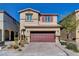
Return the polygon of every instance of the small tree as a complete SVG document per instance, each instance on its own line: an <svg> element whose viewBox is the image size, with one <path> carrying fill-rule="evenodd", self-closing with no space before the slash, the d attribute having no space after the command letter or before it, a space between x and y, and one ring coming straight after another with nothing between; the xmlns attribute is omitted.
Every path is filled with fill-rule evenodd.
<svg viewBox="0 0 79 59"><path fill-rule="evenodd" d="M60 23L67 33L67 40L69 40L70 33L77 28L78 24L79 24L79 20L76 20L76 17L74 13L71 14L66 17L62 19L64 20Z"/></svg>

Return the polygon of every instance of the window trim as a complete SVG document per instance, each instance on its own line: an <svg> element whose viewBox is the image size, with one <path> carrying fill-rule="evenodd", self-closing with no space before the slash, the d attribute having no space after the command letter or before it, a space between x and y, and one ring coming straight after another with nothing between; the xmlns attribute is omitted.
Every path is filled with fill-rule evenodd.
<svg viewBox="0 0 79 59"><path fill-rule="evenodd" d="M51 16L45 16L45 22L51 22Z"/></svg>
<svg viewBox="0 0 79 59"><path fill-rule="evenodd" d="M26 21L31 22L32 20L32 15L34 14L30 13L26 13ZM31 15L31 20L29 19L27 19L27 15Z"/></svg>

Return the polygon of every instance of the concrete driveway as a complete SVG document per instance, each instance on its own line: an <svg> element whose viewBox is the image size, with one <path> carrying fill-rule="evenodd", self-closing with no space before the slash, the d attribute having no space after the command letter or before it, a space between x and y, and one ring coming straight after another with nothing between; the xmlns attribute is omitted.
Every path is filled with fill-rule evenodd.
<svg viewBox="0 0 79 59"><path fill-rule="evenodd" d="M15 55L20 56L66 56L66 53L59 48L57 47L55 43L43 42L31 42L31 43L25 46L26 47L22 49L24 50L20 52L10 51L11 50L7 51L0 51L0 55L5 55L10 56L10 55L13 56ZM2 53L3 54L1 54L1 53Z"/></svg>

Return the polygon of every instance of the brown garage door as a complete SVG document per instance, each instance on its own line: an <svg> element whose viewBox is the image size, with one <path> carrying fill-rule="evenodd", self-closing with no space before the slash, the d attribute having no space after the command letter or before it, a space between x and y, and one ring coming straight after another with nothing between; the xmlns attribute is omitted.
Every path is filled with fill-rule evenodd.
<svg viewBox="0 0 79 59"><path fill-rule="evenodd" d="M31 32L31 42L55 42L55 32Z"/></svg>

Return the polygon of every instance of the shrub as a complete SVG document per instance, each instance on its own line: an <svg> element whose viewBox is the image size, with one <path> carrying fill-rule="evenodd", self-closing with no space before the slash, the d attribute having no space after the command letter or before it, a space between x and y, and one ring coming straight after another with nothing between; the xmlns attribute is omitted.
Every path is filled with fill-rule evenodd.
<svg viewBox="0 0 79 59"><path fill-rule="evenodd" d="M15 37L14 40L14 48L19 47L18 38L19 37Z"/></svg>
<svg viewBox="0 0 79 59"><path fill-rule="evenodd" d="M18 44L22 47L24 47L24 40L21 40L22 41Z"/></svg>
<svg viewBox="0 0 79 59"><path fill-rule="evenodd" d="M4 41L0 41L0 46L4 46Z"/></svg>
<svg viewBox="0 0 79 59"><path fill-rule="evenodd" d="M19 48L18 51L22 51L23 50Z"/></svg>
<svg viewBox="0 0 79 59"><path fill-rule="evenodd" d="M10 49L13 48L13 45L10 45L6 48Z"/></svg>
<svg viewBox="0 0 79 59"><path fill-rule="evenodd" d="M15 44L11 45L8 47L6 48L11 49L16 49L20 48L16 45Z"/></svg>
<svg viewBox="0 0 79 59"><path fill-rule="evenodd" d="M68 43L64 42L60 42L62 46L63 45L66 45Z"/></svg>
<svg viewBox="0 0 79 59"><path fill-rule="evenodd" d="M18 41L18 37L14 37L14 43L9 46L8 49L18 49L19 47Z"/></svg>
<svg viewBox="0 0 79 59"><path fill-rule="evenodd" d="M16 45L13 45L14 50L15 49L16 49L20 48Z"/></svg>
<svg viewBox="0 0 79 59"><path fill-rule="evenodd" d="M79 52L79 50L77 48L76 44L70 43L68 43L66 47L68 49L72 50L76 52Z"/></svg>
<svg viewBox="0 0 79 59"><path fill-rule="evenodd" d="M18 44L18 37L14 37L14 40L15 44L19 45Z"/></svg>

